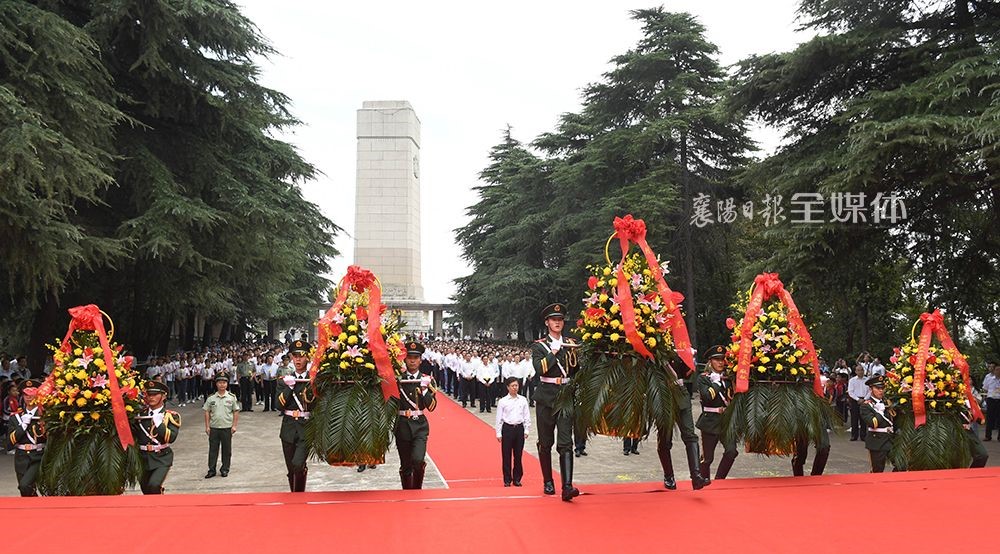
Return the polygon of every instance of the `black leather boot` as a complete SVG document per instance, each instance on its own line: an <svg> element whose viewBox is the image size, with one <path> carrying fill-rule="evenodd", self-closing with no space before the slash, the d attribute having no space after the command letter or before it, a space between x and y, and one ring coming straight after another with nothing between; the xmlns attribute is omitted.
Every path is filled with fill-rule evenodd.
<svg viewBox="0 0 1000 554"><path fill-rule="evenodd" d="M573 452L560 453L560 467L562 487L561 497L563 501L570 501L581 494L579 490L572 485L574 457Z"/></svg>
<svg viewBox="0 0 1000 554"><path fill-rule="evenodd" d="M422 489L422 484L424 477L426 466L426 462L423 462L414 469L413 477L411 485L413 489Z"/></svg>
<svg viewBox="0 0 1000 554"><path fill-rule="evenodd" d="M292 477L292 492L304 492L306 487L307 471L308 470L304 469L302 471L294 473Z"/></svg>
<svg viewBox="0 0 1000 554"><path fill-rule="evenodd" d="M695 491L711 484L711 480L701 474L700 467L700 460L699 447L698 443L694 442L685 444L689 469L692 481L692 486Z"/></svg>
<svg viewBox="0 0 1000 554"><path fill-rule="evenodd" d="M726 478L735 460L736 456L732 455L724 454L721 459L716 473L715 479L720 480Z"/></svg>
<svg viewBox="0 0 1000 554"><path fill-rule="evenodd" d="M538 454L544 486L543 492L547 495L554 495L555 491L552 473L552 469L551 450L545 450L539 449Z"/></svg>
<svg viewBox="0 0 1000 554"><path fill-rule="evenodd" d="M663 471L664 476L663 483L665 488L669 490L676 490L676 484L670 451L668 448L666 448L658 443L657 452Z"/></svg>
<svg viewBox="0 0 1000 554"><path fill-rule="evenodd" d="M407 470L400 469L399 472L401 484L403 490L409 490L413 488L413 470L405 471Z"/></svg>

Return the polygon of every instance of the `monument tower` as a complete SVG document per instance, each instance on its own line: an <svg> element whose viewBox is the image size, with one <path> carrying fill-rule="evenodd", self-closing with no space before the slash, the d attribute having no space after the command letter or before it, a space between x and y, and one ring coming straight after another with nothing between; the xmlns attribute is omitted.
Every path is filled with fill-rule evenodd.
<svg viewBox="0 0 1000 554"><path fill-rule="evenodd" d="M362 108L357 111L357 165L354 263L373 271L381 281L385 303L392 307L403 307L407 304L418 304L424 301L421 273L420 202L420 121L407 101L364 101ZM404 316L410 329L426 328L426 313L405 311Z"/></svg>

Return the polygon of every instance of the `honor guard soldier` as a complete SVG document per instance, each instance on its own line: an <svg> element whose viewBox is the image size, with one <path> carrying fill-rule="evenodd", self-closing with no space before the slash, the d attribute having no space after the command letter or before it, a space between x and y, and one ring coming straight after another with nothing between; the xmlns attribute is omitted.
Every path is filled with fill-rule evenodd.
<svg viewBox="0 0 1000 554"><path fill-rule="evenodd" d="M722 415L732 398L733 390L731 383L725 379L723 373L726 348L718 344L709 349L706 355L709 368L697 376L696 383L702 408L696 427L701 431L702 441L702 453L700 472L704 478L709 479L711 466L717 444L722 441L724 451L714 479L725 479L738 454L734 438L722 436Z"/></svg>
<svg viewBox="0 0 1000 554"><path fill-rule="evenodd" d="M884 403L884 383L882 375L877 375L869 379L865 383L870 389L871 397L867 399L861 404L860 411L862 424L867 426L867 433L865 437L865 446L869 453L872 473L880 473L884 471L886 460L891 449L893 437L893 423L894 411Z"/></svg>
<svg viewBox="0 0 1000 554"><path fill-rule="evenodd" d="M420 371L421 358L425 350L424 346L417 342L408 342L405 362L405 371L400 375L398 385L399 397L398 406L399 410L394 430L396 444L401 466L399 472L403 489L421 489L426 466L425 458L429 429L429 425L425 412L432 411L436 408L435 391L431 385L433 380L430 375L423 375Z"/></svg>
<svg viewBox="0 0 1000 554"><path fill-rule="evenodd" d="M165 409L164 403L168 393L168 388L163 382L149 381L145 388L145 401L148 411L134 421L134 435L145 465L145 469L140 480L140 488L144 494L162 494L164 481L172 465L173 455L171 445L177 438L181 424L181 417L177 412Z"/></svg>
<svg viewBox="0 0 1000 554"><path fill-rule="evenodd" d="M668 379L672 382L668 384L677 403L675 414L675 423L681 433L682 440L685 445L688 464L693 489L698 490L711 484L711 479L701 474L698 438L693 420L691 398L682 377L678 375L674 369L675 365L668 363ZM673 426L657 429L657 450L664 476L664 487L669 490L676 490L676 484L670 450L672 446ZM677 363L676 367L687 367L682 363Z"/></svg>
<svg viewBox="0 0 1000 554"><path fill-rule="evenodd" d="M297 340L292 343L289 352L292 358L293 372L284 376L277 386L277 403L283 414L279 435L287 470L287 476L291 492L305 492L308 469L307 464L306 426L310 416L310 406L314 399L308 373L309 353L312 347L307 341Z"/></svg>
<svg viewBox="0 0 1000 554"><path fill-rule="evenodd" d="M41 420L42 407L35 405L37 393L38 382L32 379L26 379L21 386L21 393L24 399L24 408L17 413L11 416L8 422L8 438L12 446L16 449L14 463L20 496L37 496L35 484L41 464L46 440L44 426Z"/></svg>
<svg viewBox="0 0 1000 554"><path fill-rule="evenodd" d="M573 439L574 413L571 408L556 410L556 401L561 389L570 383L578 367L577 355L574 349L577 343L564 341L562 334L565 322L566 307L558 302L545 307L541 315L547 329L547 336L534 342L531 347L532 363L540 381L534 396L538 434L538 453L543 479L544 493L548 495L555 494L552 471L551 448L555 442L559 457L562 485L561 500L570 501L581 493L573 484L574 443Z"/></svg>

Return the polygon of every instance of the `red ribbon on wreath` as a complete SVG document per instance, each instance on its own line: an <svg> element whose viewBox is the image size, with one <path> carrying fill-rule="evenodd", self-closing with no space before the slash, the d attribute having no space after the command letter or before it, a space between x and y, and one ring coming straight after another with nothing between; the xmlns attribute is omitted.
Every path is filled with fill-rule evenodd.
<svg viewBox="0 0 1000 554"><path fill-rule="evenodd" d="M926 416L924 386L924 381L926 374L926 364L929 353L929 348L932 336L936 336L945 350L951 355L952 362L961 372L965 386L965 394L975 420L983 421L983 415L980 407L973 394L968 363L964 356L960 353L950 336L944 323L942 314L936 309L931 313L923 313L919 319L922 326L917 354L914 366L914 380L911 394L914 416L914 427L920 427L926 423Z"/></svg>
<svg viewBox="0 0 1000 554"><path fill-rule="evenodd" d="M655 254L646 241L646 225L642 219L636 219L629 213L623 218L616 217L613 222L614 228L619 240L622 256L617 272L617 299L622 315L626 338L638 354L651 359L653 356L637 333L635 310L629 283L624 274L624 264L631 241L636 243L644 255L657 287L658 292L670 315L669 322L670 331L676 352L688 368L688 375L695 368L690 339L680 309L680 305L684 298L682 294L672 291L663 278L662 271L657 261Z"/></svg>
<svg viewBox="0 0 1000 554"><path fill-rule="evenodd" d="M330 338L330 329L334 317L342 308L351 289L363 294L367 289L369 295L369 303L367 311L367 322L368 344L379 375L382 379L381 387L383 398L387 400L394 392L395 379L387 346L380 330L383 307L381 301L381 289L375 276L371 271L352 264L341 282L336 300L330 308L319 321L317 346L313 355L310 370L310 378L315 388L315 379L322 357L329 346Z"/></svg>
<svg viewBox="0 0 1000 554"><path fill-rule="evenodd" d="M73 350L70 341L74 332L78 330L89 331L94 331L97 335L104 355L105 367L108 377L108 386L111 392L111 404L113 417L119 440L123 450L134 443L134 440L115 370L115 352L111 349L106 331L104 326L102 314L99 307L93 304L70 308L68 311L72 318L65 336L61 343L60 351L69 354ZM39 398L50 395L54 387L54 371L46 379L37 392Z"/></svg>
<svg viewBox="0 0 1000 554"><path fill-rule="evenodd" d="M820 396L824 396L815 348L810 335L790 294L784 287L777 273L763 273L755 278L754 287L740 329L740 345L736 371L737 375L735 389L736 393L746 392L749 388L749 382L752 342L751 329L764 302L773 297L777 297L788 309L789 330L796 334L804 344L806 353L803 362L808 358L814 374L814 392Z"/></svg>

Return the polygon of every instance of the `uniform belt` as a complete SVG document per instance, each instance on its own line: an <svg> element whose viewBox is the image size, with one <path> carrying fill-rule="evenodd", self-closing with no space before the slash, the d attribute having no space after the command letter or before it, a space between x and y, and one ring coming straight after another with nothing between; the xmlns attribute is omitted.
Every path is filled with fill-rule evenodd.
<svg viewBox="0 0 1000 554"><path fill-rule="evenodd" d="M293 410L285 410L283 414L297 419L309 419L311 414L311 413L307 411Z"/></svg>
<svg viewBox="0 0 1000 554"><path fill-rule="evenodd" d="M544 377L540 377L540 381L544 383L554 384L559 385L571 382L571 378L567 377L555 377L557 378L546 377L542 376Z"/></svg>
<svg viewBox="0 0 1000 554"><path fill-rule="evenodd" d="M503 426L516 427L522 427L525 425L522 423L516 423L514 424L505 422L504 421Z"/></svg>
<svg viewBox="0 0 1000 554"><path fill-rule="evenodd" d="M868 432L883 433L889 433L893 432L893 431L892 427L882 428L872 428L868 427Z"/></svg>
<svg viewBox="0 0 1000 554"><path fill-rule="evenodd" d="M151 452L159 452L168 448L170 448L170 444L161 444L159 445L148 444L144 445L139 445L140 450Z"/></svg>
<svg viewBox="0 0 1000 554"><path fill-rule="evenodd" d="M725 408L723 407L703 407L702 411L705 412L712 413L716 413L720 414L724 412Z"/></svg>
<svg viewBox="0 0 1000 554"><path fill-rule="evenodd" d="M415 418L423 414L423 410L401 410L397 413L401 416Z"/></svg>
<svg viewBox="0 0 1000 554"><path fill-rule="evenodd" d="M17 444L16 447L17 449L25 451L39 451L45 449L45 444Z"/></svg>

